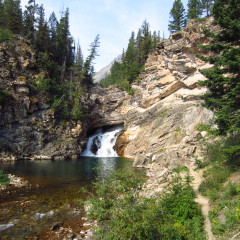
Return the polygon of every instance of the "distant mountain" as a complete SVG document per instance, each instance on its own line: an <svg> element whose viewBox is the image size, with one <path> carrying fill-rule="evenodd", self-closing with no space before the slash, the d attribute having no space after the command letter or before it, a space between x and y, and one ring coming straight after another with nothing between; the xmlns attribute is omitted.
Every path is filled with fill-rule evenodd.
<svg viewBox="0 0 240 240"><path fill-rule="evenodd" d="M113 59L115 60L111 61L111 63L106 66L96 73L94 74L93 78L94 82L98 82L109 74L110 74L110 70L112 66L115 61L120 62L121 62L122 56L122 54L120 55Z"/></svg>

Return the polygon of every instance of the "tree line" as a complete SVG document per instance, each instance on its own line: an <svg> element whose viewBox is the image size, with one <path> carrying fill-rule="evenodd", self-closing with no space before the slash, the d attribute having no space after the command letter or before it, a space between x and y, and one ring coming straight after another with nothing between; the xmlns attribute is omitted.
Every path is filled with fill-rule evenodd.
<svg viewBox="0 0 240 240"><path fill-rule="evenodd" d="M171 20L169 22L168 28L171 33L178 31L182 29L186 26L187 21L191 19L199 18L203 16L208 16L212 13L213 3L214 5L214 0L188 0L188 5L187 3L188 8L186 13L186 11L183 4L181 0L175 0L173 4L172 8L170 12L170 16Z"/></svg>
<svg viewBox="0 0 240 240"><path fill-rule="evenodd" d="M84 60L81 49L80 44L75 42L70 32L69 19L69 9L67 8L62 12L59 21L57 18L55 12L51 13L50 17L46 20L44 5L38 5L35 0L29 0L27 5L23 11L22 9L20 0L0 0L0 41L2 41L19 36L29 40L35 52L38 66L45 71L47 76L44 79L30 80L30 83L34 91L45 91L50 92L53 97L53 106L57 108L62 108L69 101L77 102L79 97L80 91L93 83L93 79L92 78L94 70L93 61L97 54L97 49L99 46L99 35L97 35L91 46L89 54L85 60ZM66 112L73 111L68 109ZM65 114L67 118L69 114Z"/></svg>
<svg viewBox="0 0 240 240"><path fill-rule="evenodd" d="M112 85L116 85L123 89L128 91L131 95L132 92L131 87L131 83L137 79L139 75L144 69L144 65L148 57L148 55L154 51L160 41L160 32L153 31L153 34L150 30L150 24L145 20L142 25L139 29L137 33L133 32L132 31L126 51L123 51L122 56L121 62L115 61L111 68L111 74L107 76L99 82L105 87Z"/></svg>

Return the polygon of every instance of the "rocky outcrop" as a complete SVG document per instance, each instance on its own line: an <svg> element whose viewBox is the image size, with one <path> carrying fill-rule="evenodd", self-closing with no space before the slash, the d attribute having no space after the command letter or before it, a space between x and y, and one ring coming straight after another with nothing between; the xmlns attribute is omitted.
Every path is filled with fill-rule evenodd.
<svg viewBox="0 0 240 240"><path fill-rule="evenodd" d="M32 50L28 41L20 38L9 41L0 44L0 77L1 89L8 93L9 96L6 102L1 102L0 107L0 160L33 159L38 159L61 158L65 157L74 158L78 157L82 149L81 139L85 134L81 122L62 122L58 119L54 110L50 108L49 96L44 92L36 94L32 92L30 84L33 79L44 78L45 72L38 67Z"/></svg>
<svg viewBox="0 0 240 240"><path fill-rule="evenodd" d="M202 102L200 96L208 90L198 85L198 80L205 80L205 78L200 72L201 69L208 69L212 66L195 57L197 53L203 55L207 54L198 45L209 43L209 39L202 34L203 26L211 27L213 31L217 31L218 27L213 25L213 19L210 18L205 22L190 21L185 29L173 34L170 38L162 41L159 45L157 51L148 58L145 66L145 70L140 76L141 81L136 83L132 86L135 92L133 96L126 99L117 110L123 116L125 129L118 140L120 153L126 157L134 159L134 166L159 169L159 171L166 168L171 169L179 165L182 165L186 154L192 157L201 155L201 149L199 146L199 140L204 137L206 133L198 131L198 124L209 124L213 118L213 113L202 106Z"/></svg>
<svg viewBox="0 0 240 240"><path fill-rule="evenodd" d="M209 18L206 22L190 21L185 29L173 34L170 38L162 41L159 45L157 50L154 54L150 55L145 65L145 71L141 73L140 80L132 85L134 92L133 96L128 95L116 88L112 87L107 89L103 89L98 86L91 89L88 99L91 127L94 128L106 125L111 125L124 123L124 130L118 138L116 148L121 156L134 159L134 166L147 168L162 172L162 169L171 169L179 165L182 165L186 155L191 156L201 156L201 149L199 145L199 140L205 136L206 132L198 131L198 124L209 124L213 118L213 113L202 106L202 101L200 96L205 93L207 89L198 85L198 81L206 79L199 70L211 68L211 66L196 57L196 54L206 55L207 54L200 46L200 44L209 44L209 39L205 37L202 31L204 27L210 27L214 32L218 31L218 27L213 24L213 19Z"/></svg>

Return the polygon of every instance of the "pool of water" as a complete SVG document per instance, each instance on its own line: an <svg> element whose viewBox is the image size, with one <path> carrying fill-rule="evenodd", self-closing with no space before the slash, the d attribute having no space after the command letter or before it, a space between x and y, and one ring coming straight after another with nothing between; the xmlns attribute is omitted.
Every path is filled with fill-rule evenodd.
<svg viewBox="0 0 240 240"><path fill-rule="evenodd" d="M82 224L83 210L79 200L84 200L87 194L80 190L83 186L91 190L91 182L100 174L104 176L109 169L115 171L122 168L131 169L132 161L122 158L96 158L82 157L77 160L54 160L32 161L21 161L0 163L0 167L4 172L14 174L18 176L23 177L32 185L21 188L11 188L0 193L0 239L51 239L43 233L48 232L52 225L57 222L63 223L64 227L71 227L77 233L81 230Z"/></svg>

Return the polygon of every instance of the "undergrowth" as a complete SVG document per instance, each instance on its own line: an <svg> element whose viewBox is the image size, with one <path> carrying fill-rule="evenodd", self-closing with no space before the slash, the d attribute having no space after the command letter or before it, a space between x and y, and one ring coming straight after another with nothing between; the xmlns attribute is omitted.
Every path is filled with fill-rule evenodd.
<svg viewBox="0 0 240 240"><path fill-rule="evenodd" d="M240 174L240 151L239 153L240 137L238 132L228 137L223 137L219 140L206 146L206 161L208 161L208 165L205 169L203 176L205 177L205 181L201 184L199 189L202 194L209 197L211 201L212 209L209 214L212 225L213 234L219 239L230 239L239 231L240 219L240 182L235 180Z"/></svg>
<svg viewBox="0 0 240 240"><path fill-rule="evenodd" d="M156 197L147 198L140 195L144 182L143 178L138 177L126 171L120 171L115 173L111 172L103 178L99 178L94 184L94 188L96 193L93 197L89 197L88 202L90 209L88 213L89 218L97 220L98 224L96 231L95 239L114 240L126 240L124 239L134 240L175 239L183 240L192 239L201 240L206 239L203 227L203 218L199 205L194 201L195 197L192 187L190 185L191 180L189 176L182 178L178 175L171 183L170 187L163 194Z"/></svg>
<svg viewBox="0 0 240 240"><path fill-rule="evenodd" d="M9 178L7 174L5 174L1 169L0 171L0 185L7 186L9 185Z"/></svg>

